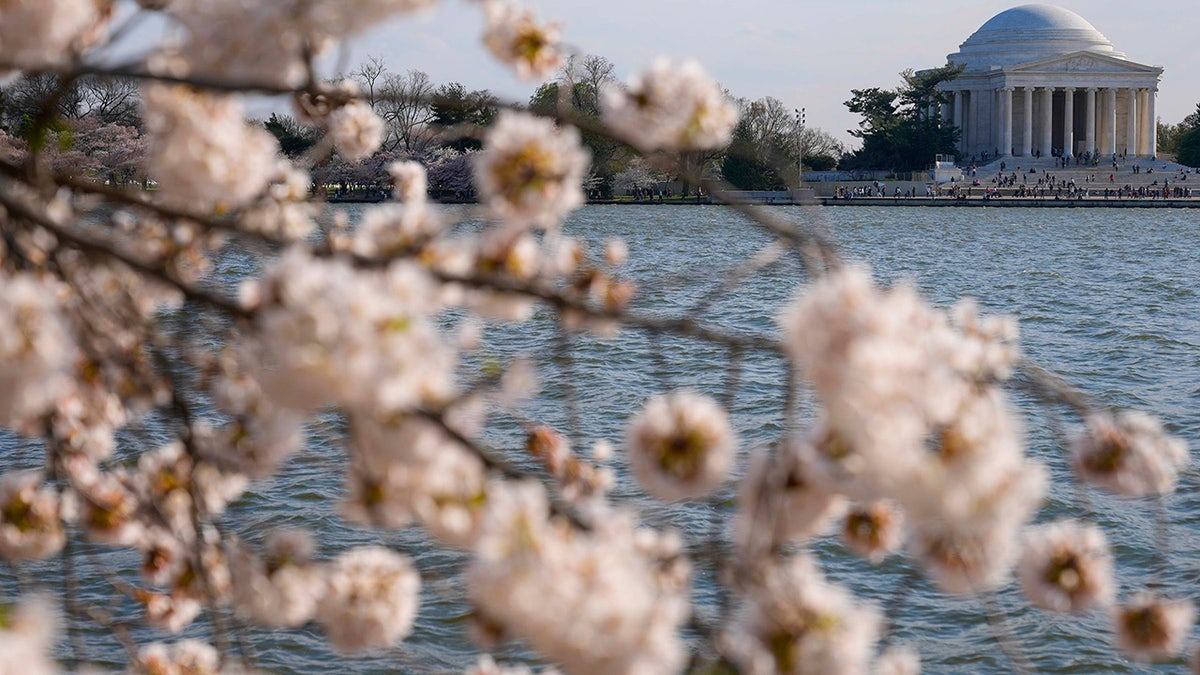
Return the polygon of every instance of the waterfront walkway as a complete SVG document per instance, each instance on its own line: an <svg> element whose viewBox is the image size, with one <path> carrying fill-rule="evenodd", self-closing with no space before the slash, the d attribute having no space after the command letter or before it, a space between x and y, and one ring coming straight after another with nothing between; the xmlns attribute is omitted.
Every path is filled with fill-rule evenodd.
<svg viewBox="0 0 1200 675"><path fill-rule="evenodd" d="M1066 208L1131 208L1154 209L1177 208L1200 208L1200 198L1160 199L1107 199L1094 197L1083 199L1047 199L1006 197L985 199L979 195L971 197L954 198L950 197L932 198L872 198L856 197L849 199L821 198L821 203L825 206L874 206L897 207L970 207Z"/></svg>
<svg viewBox="0 0 1200 675"><path fill-rule="evenodd" d="M888 191L885 196L855 195L850 199L824 198L821 202L828 205L982 206L1141 208L1200 208L1200 175L1192 169L1171 162L1141 159L1122 160L1118 158L1115 167L1111 157L1094 164L1058 166L1054 158L1031 159L1018 157L995 160L977 168L973 174L964 170L963 180L940 185L934 198L928 198L922 189L913 188L913 199Z"/></svg>

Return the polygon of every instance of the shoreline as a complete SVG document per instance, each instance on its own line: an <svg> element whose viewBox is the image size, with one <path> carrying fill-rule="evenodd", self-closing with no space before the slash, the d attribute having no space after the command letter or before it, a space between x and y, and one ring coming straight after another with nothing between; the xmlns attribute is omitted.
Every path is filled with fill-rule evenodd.
<svg viewBox="0 0 1200 675"><path fill-rule="evenodd" d="M811 201L769 201L722 202L709 199L643 200L589 200L585 205L650 206L700 206L746 204L762 206L887 207L989 208L1125 208L1148 209L1183 209L1200 208L1200 198L1144 199L1109 199L1099 198L1077 199L1001 198L985 199L979 198L956 199L951 197L931 198L878 198L858 197L847 199L821 197ZM361 204L382 203L389 200L377 199L342 199L328 200L328 204ZM473 204L477 202L453 200L436 202L440 204Z"/></svg>
<svg viewBox="0 0 1200 675"><path fill-rule="evenodd" d="M979 208L988 207L1051 208L1101 208L1176 209L1200 208L1200 198L1142 199L1089 198L1084 199L997 198L987 199L979 198L957 199L948 197L938 198L876 198L856 197L852 199L820 198L821 206L840 207L844 206L945 207Z"/></svg>

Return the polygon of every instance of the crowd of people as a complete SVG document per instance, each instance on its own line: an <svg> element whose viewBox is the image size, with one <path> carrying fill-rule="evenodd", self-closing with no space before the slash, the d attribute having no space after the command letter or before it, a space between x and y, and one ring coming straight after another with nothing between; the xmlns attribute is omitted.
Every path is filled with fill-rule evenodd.
<svg viewBox="0 0 1200 675"><path fill-rule="evenodd" d="M962 179L939 185L927 184L922 192L925 199L955 199L980 198L987 200L1003 198L1068 200L1089 199L1140 199L1149 200L1193 198L1192 189L1186 185L1192 173L1200 174L1200 169L1176 168L1171 178L1157 179L1147 185L1136 185L1132 182L1120 181L1123 156L1113 155L1113 170L1107 175L1092 173L1063 177L1043 169L1018 167L1010 171L1006 162L1001 162L999 171L989 179L979 177L979 166L972 163L962 168ZM881 180L870 184L853 186L837 186L834 195L836 199L872 198L915 199L922 190L914 184L890 186ZM1078 166L1097 166L1098 156L1085 153L1076 157L1061 157L1056 167L1062 169ZM1155 167L1133 164L1124 168L1127 175L1154 175ZM1167 169L1169 165L1165 164L1160 169Z"/></svg>

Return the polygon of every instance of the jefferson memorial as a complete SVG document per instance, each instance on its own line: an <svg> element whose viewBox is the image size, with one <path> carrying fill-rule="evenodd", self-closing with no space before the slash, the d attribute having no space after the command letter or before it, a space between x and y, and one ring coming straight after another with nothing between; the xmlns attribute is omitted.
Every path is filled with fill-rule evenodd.
<svg viewBox="0 0 1200 675"><path fill-rule="evenodd" d="M961 44L959 51L947 57L950 64L965 68L957 77L938 86L949 102L928 111L962 130L960 149L963 157L1002 156L1101 155L1154 156L1157 143L1156 93L1164 69L1131 61L1085 19L1067 9L1045 5L1025 5L999 13Z"/></svg>

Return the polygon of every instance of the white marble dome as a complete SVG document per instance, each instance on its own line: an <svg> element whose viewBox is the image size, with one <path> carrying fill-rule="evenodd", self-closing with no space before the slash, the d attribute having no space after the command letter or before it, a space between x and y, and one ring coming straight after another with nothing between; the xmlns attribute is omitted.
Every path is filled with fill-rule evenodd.
<svg viewBox="0 0 1200 675"><path fill-rule="evenodd" d="M947 57L952 64L965 65L968 71L985 71L997 67L1008 66L1079 51L1088 51L1124 59L1125 55L1115 50L1111 42L1085 19L1070 10L1050 5L1032 4L1012 8L994 16L960 46L960 51Z"/></svg>

